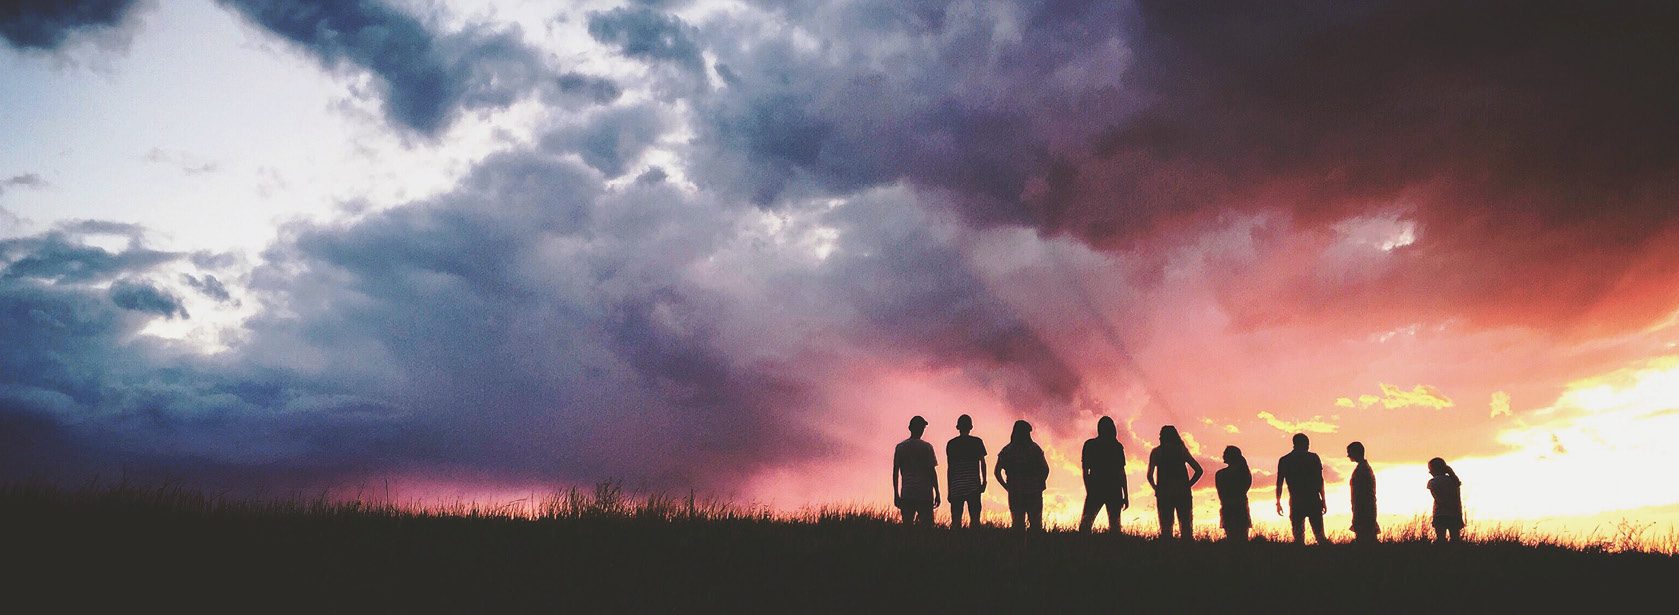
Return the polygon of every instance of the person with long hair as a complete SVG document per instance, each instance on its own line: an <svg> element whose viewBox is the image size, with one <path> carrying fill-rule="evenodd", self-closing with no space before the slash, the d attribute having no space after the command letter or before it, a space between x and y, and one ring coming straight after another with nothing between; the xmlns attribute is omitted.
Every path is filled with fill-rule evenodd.
<svg viewBox="0 0 1679 615"><path fill-rule="evenodd" d="M1014 424L1010 442L999 451L994 473L997 481L1007 492L1013 527L1020 530L1043 531L1043 495L1049 473L1049 467L1043 450L1031 439L1032 426L1026 420L1017 420Z"/></svg>
<svg viewBox="0 0 1679 615"><path fill-rule="evenodd" d="M1377 541L1380 529L1377 520L1376 487L1373 471L1366 458L1364 445L1360 442L1355 441L1347 445L1347 454L1349 459L1355 462L1355 468L1349 480L1349 489L1351 493L1351 502L1352 518L1351 528L1358 543L1372 543Z"/></svg>
<svg viewBox="0 0 1679 615"><path fill-rule="evenodd" d="M1225 448L1222 457L1227 466L1215 473L1215 484L1220 501L1220 520L1228 541L1247 542L1252 524L1248 501L1248 493L1252 485L1251 471L1247 461L1238 447L1232 445Z"/></svg>
<svg viewBox="0 0 1679 615"><path fill-rule="evenodd" d="M1150 454L1147 478L1157 497L1157 509L1160 525L1160 539L1172 537L1174 512L1177 519L1179 537L1184 540L1193 540L1192 487L1204 475L1204 470L1189 452L1184 441L1174 426L1162 426L1160 433L1160 443ZM1192 477L1186 468L1193 468Z"/></svg>
<svg viewBox="0 0 1679 615"><path fill-rule="evenodd" d="M1123 445L1117 440L1117 431L1115 423L1111 417L1103 416L1097 421L1097 435L1084 443L1081 461L1084 484L1087 493L1080 524L1080 532L1088 534L1092 529L1097 513L1106 507L1110 533L1118 534L1121 528L1121 511L1129 506L1127 481L1125 473L1125 453Z"/></svg>
<svg viewBox="0 0 1679 615"><path fill-rule="evenodd" d="M1432 524L1436 533L1436 540L1440 543L1461 541L1461 531L1466 525L1464 517L1461 496L1461 481L1450 466L1441 458L1435 457L1428 462L1428 468L1432 476L1427 485L1433 497L1433 507Z"/></svg>

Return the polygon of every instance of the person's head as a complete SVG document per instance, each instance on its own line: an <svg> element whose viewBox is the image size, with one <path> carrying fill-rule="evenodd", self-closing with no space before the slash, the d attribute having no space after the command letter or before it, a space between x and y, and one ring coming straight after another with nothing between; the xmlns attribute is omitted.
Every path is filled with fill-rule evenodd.
<svg viewBox="0 0 1679 615"><path fill-rule="evenodd" d="M966 435L971 431L973 424L971 417L967 413L959 416L956 423L956 427L961 434Z"/></svg>
<svg viewBox="0 0 1679 615"><path fill-rule="evenodd" d="M1097 421L1097 433L1099 437L1113 439L1117 437L1117 431L1115 423L1111 417L1103 416Z"/></svg>
<svg viewBox="0 0 1679 615"><path fill-rule="evenodd" d="M1361 442L1355 441L1347 444L1347 454L1348 458L1356 462L1360 461L1364 461L1365 455L1364 445Z"/></svg>
<svg viewBox="0 0 1679 615"><path fill-rule="evenodd" d="M1018 420L1014 422L1011 437L1011 442L1031 442L1031 433L1033 429L1029 422L1025 420Z"/></svg>
<svg viewBox="0 0 1679 615"><path fill-rule="evenodd" d="M1298 433L1293 436L1292 442L1294 449L1298 451L1307 451L1309 448L1309 438L1303 433Z"/></svg>
<svg viewBox="0 0 1679 615"><path fill-rule="evenodd" d="M1430 460L1427 465L1430 473L1435 476L1442 476L1452 474L1451 469L1442 458L1437 457Z"/></svg>
<svg viewBox="0 0 1679 615"><path fill-rule="evenodd" d="M1223 461L1228 465L1245 464L1245 460L1240 449L1234 445L1230 445L1225 448L1223 452Z"/></svg>
<svg viewBox="0 0 1679 615"><path fill-rule="evenodd" d="M1183 447L1184 443L1182 438L1175 426L1167 425L1161 428L1160 433L1160 442L1162 446L1172 446Z"/></svg>
<svg viewBox="0 0 1679 615"><path fill-rule="evenodd" d="M923 417L916 415L910 420L908 428L912 437L920 438L923 433L928 423Z"/></svg>

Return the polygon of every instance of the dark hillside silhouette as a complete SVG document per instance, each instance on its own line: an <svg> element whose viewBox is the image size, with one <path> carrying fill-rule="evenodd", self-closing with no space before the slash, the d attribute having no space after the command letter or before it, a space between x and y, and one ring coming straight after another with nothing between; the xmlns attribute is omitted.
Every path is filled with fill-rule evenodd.
<svg viewBox="0 0 1679 615"><path fill-rule="evenodd" d="M1471 538L1458 549L1439 549L1421 537L1357 548L1340 545L1307 549L1264 539L1243 545L1149 540L1124 533L1099 541L1071 531L1053 530L1024 545L1011 530L989 527L951 531L903 527L895 510L828 510L787 517L679 499L562 497L544 502L535 518L510 517L502 506L460 507L451 513L417 513L368 502L227 502L176 489L77 493L0 486L0 527L6 528L7 559L18 564L6 576L7 605L16 611L176 612L621 612L692 613L789 611L839 613L918 612L1109 612L1244 612L1261 605L1300 605L1301 580L1310 579L1309 611L1458 612L1601 612L1668 603L1679 560L1670 554L1627 553Z"/></svg>

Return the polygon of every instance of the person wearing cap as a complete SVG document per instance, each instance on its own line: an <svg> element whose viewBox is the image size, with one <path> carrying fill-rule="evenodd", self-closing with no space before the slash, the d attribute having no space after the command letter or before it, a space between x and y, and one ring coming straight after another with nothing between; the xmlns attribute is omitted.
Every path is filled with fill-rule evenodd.
<svg viewBox="0 0 1679 615"><path fill-rule="evenodd" d="M936 476L937 461L931 444L921 439L928 422L920 416L914 416L909 423L910 437L896 445L893 466L894 503L900 510L904 524L933 525L933 510L940 504L939 489Z"/></svg>
<svg viewBox="0 0 1679 615"><path fill-rule="evenodd" d="M951 528L961 528L964 506L970 515L970 526L979 527L981 516L981 496L987 487L986 476L986 461L987 451L982 440L969 434L973 426L971 416L964 414L957 419L956 427L960 434L947 442L947 495L951 509Z"/></svg>
<svg viewBox="0 0 1679 615"><path fill-rule="evenodd" d="M1010 442L999 453L994 476L1007 492L1013 526L1017 530L1044 530L1042 519L1043 497L1049 470L1044 451L1031 438L1032 427L1026 420L1017 420L1014 424Z"/></svg>

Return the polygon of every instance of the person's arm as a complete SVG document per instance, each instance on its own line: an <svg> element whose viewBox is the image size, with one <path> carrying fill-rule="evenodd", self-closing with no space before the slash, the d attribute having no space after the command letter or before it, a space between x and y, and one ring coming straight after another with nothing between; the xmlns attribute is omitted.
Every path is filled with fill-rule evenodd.
<svg viewBox="0 0 1679 615"><path fill-rule="evenodd" d="M1284 463L1279 460L1275 484L1275 493L1276 511L1279 516L1283 515L1283 509L1281 505L1281 497L1286 479L1284 472Z"/></svg>
<svg viewBox="0 0 1679 615"><path fill-rule="evenodd" d="M1119 480L1121 489L1120 498L1120 506L1122 511L1128 508L1129 504L1128 487L1128 479L1122 465L1120 472Z"/></svg>
<svg viewBox="0 0 1679 615"><path fill-rule="evenodd" d="M983 493L986 489L988 485L988 471L986 458L984 454L982 453L979 459L980 468L979 469L979 481L980 479L979 491Z"/></svg>
<svg viewBox="0 0 1679 615"><path fill-rule="evenodd" d="M928 447L929 457L932 462L932 466L929 470L933 489L933 506L936 508L941 505L941 493L936 469L938 464L935 453L930 444Z"/></svg>
<svg viewBox="0 0 1679 615"><path fill-rule="evenodd" d="M1148 467L1146 471L1146 479L1152 488L1158 490L1157 476L1157 465L1155 455L1151 453Z"/></svg>
<svg viewBox="0 0 1679 615"><path fill-rule="evenodd" d="M1201 465L1191 455L1187 457L1189 465L1193 468L1194 472L1189 482L1189 486L1192 487L1203 477L1204 471Z"/></svg>
<svg viewBox="0 0 1679 615"><path fill-rule="evenodd" d="M1081 476L1087 493L1090 488L1090 476L1091 472L1090 461L1090 444L1087 442L1084 446L1081 453Z"/></svg>
<svg viewBox="0 0 1679 615"><path fill-rule="evenodd" d="M900 492L899 477L901 470L898 458L895 453L894 458L892 472L892 481L894 497L894 506L901 506L902 502Z"/></svg>
<svg viewBox="0 0 1679 615"><path fill-rule="evenodd" d="M1317 492L1320 503L1320 514L1327 514L1327 500L1324 481L1320 480Z"/></svg>

